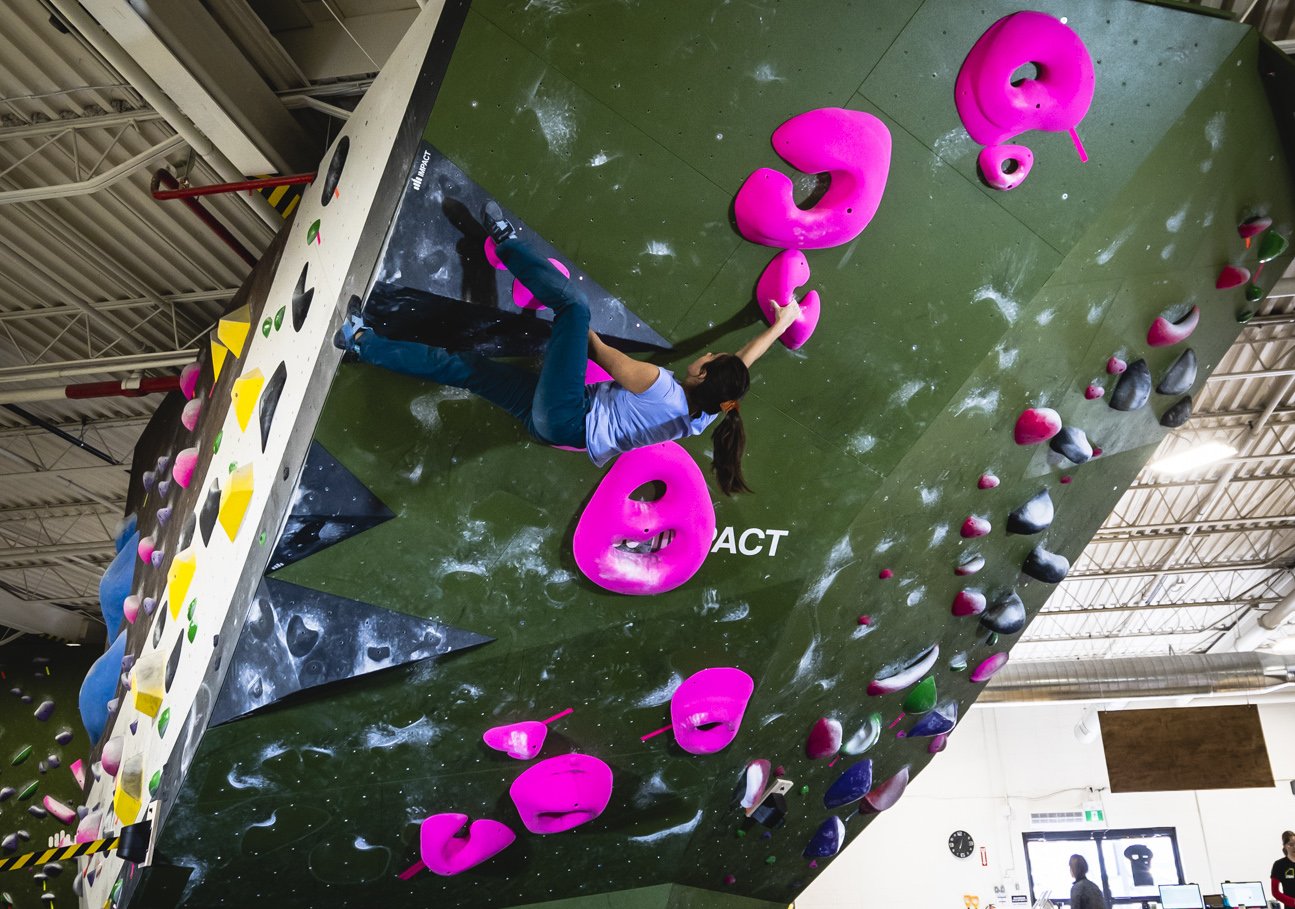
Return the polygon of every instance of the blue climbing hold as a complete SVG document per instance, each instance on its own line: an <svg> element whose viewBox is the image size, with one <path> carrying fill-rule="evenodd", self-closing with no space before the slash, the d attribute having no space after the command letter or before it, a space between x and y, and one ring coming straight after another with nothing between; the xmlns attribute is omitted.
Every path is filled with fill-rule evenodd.
<svg viewBox="0 0 1295 909"><path fill-rule="evenodd" d="M958 706L956 701L948 700L940 703L930 712L922 716L907 733L909 737L932 737L938 735L946 734L952 730L956 724L958 715Z"/></svg>
<svg viewBox="0 0 1295 909"><path fill-rule="evenodd" d="M803 852L804 858L826 858L834 856L840 851L844 843L845 835L845 825L837 816L831 816L823 822L810 840Z"/></svg>
<svg viewBox="0 0 1295 909"><path fill-rule="evenodd" d="M872 783L872 759L865 759L856 763L843 772L827 790L823 799L825 807L833 809L847 805L859 800L870 791Z"/></svg>
<svg viewBox="0 0 1295 909"><path fill-rule="evenodd" d="M112 560L102 576L99 587L100 608L109 638L115 638L124 621L124 601L131 591L136 553L140 537L135 533L130 536Z"/></svg>
<svg viewBox="0 0 1295 909"><path fill-rule="evenodd" d="M79 694L79 707L83 723L92 742L97 742L102 735L108 719L108 702L115 694L121 662L125 652L127 635L119 634L105 653L98 658L87 673Z"/></svg>

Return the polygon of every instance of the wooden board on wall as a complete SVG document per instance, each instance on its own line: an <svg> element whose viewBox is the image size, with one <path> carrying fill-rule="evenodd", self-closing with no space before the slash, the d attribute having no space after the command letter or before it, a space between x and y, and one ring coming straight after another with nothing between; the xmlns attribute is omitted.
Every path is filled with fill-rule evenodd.
<svg viewBox="0 0 1295 909"><path fill-rule="evenodd" d="M1255 705L1112 711L1099 714L1111 792L1129 792L1272 787L1275 783L1256 706Z"/></svg>

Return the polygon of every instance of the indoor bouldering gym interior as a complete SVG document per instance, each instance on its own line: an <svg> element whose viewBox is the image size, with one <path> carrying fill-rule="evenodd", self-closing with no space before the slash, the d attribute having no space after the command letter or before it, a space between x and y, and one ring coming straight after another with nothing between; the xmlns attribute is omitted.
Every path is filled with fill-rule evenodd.
<svg viewBox="0 0 1295 909"><path fill-rule="evenodd" d="M0 909L377 909L1275 909L1295 906L1295 54L1295 1L1276 0L0 0Z"/></svg>

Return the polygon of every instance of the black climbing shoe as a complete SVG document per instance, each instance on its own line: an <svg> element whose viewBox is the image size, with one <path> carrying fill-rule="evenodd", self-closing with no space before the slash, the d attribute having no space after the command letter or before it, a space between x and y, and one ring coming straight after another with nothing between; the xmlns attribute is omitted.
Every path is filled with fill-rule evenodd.
<svg viewBox="0 0 1295 909"><path fill-rule="evenodd" d="M333 345L347 353L343 360L352 361L359 358L356 348L356 337L359 332L367 330L368 326L364 323L361 311L360 300L358 296L353 296L348 304L345 317L341 325L333 337Z"/></svg>
<svg viewBox="0 0 1295 909"><path fill-rule="evenodd" d="M482 223L490 236L498 245L513 236L515 231L513 226L505 217L501 207L495 200L490 200L483 205L481 216Z"/></svg>

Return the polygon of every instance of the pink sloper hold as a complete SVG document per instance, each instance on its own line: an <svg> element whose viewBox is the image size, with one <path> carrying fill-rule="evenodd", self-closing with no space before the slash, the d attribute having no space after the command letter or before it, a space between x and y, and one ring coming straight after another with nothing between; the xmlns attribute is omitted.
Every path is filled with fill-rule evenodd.
<svg viewBox="0 0 1295 909"><path fill-rule="evenodd" d="M1028 408L1019 415L1014 428L1014 439L1017 445L1031 445L1046 441L1059 433L1063 425L1059 414L1051 408Z"/></svg>
<svg viewBox="0 0 1295 909"><path fill-rule="evenodd" d="M988 681L992 676L1008 662L1009 656L1008 652L1000 652L991 655L976 666L970 674L970 681L977 683Z"/></svg>
<svg viewBox="0 0 1295 909"><path fill-rule="evenodd" d="M71 824L78 819L76 811L60 801L46 794L43 799L43 804L48 813L61 823L67 825Z"/></svg>
<svg viewBox="0 0 1295 909"><path fill-rule="evenodd" d="M928 745L928 753L933 755L941 752L946 748L948 735L945 733L941 733L932 738Z"/></svg>
<svg viewBox="0 0 1295 909"><path fill-rule="evenodd" d="M777 254L764 269L756 284L756 300L767 321L772 325L776 319L771 301L786 307L794 298L794 291L809 281L811 274L809 265L803 253L796 249L788 249ZM810 290L800 302L801 314L788 328L779 340L789 349L796 350L805 344L816 328L820 315L820 299L817 291Z"/></svg>
<svg viewBox="0 0 1295 909"><path fill-rule="evenodd" d="M798 208L793 181L780 171L762 167L748 176L737 193L734 210L739 233L752 242L785 249L823 249L850 242L868 226L880 203L888 177L891 155L891 136L886 126L872 114L838 108L819 108L794 116L776 128L771 139L774 150L790 165L807 174L830 174L830 187L810 210Z"/></svg>
<svg viewBox="0 0 1295 909"><path fill-rule="evenodd" d="M79 821L73 842L80 843L92 842L99 839L102 826L102 811L92 811Z"/></svg>
<svg viewBox="0 0 1295 909"><path fill-rule="evenodd" d="M964 538L975 538L987 535L992 531L992 525L988 520L975 515L970 515L963 523L960 529L960 535Z"/></svg>
<svg viewBox="0 0 1295 909"><path fill-rule="evenodd" d="M1156 347L1170 346L1186 340L1195 330L1199 322L1200 310L1198 306L1192 306L1191 310L1184 316L1176 322L1171 322L1163 317L1158 317L1154 320L1147 333L1147 342L1149 346Z"/></svg>
<svg viewBox="0 0 1295 909"><path fill-rule="evenodd" d="M154 538L150 535L141 538L137 546L137 553L140 560L145 562L149 562L156 548L156 544Z"/></svg>
<svg viewBox="0 0 1295 909"><path fill-rule="evenodd" d="M585 754L568 754L543 760L529 768L516 778L510 787L509 793L527 830L536 834L550 834L564 832L591 821L601 814L610 800L614 776L609 766L601 760Z"/></svg>
<svg viewBox="0 0 1295 909"><path fill-rule="evenodd" d="M935 645L918 656L912 664L887 677L872 680L866 689L869 696L878 696L898 692L916 683L929 672L938 660L940 650L938 645Z"/></svg>
<svg viewBox="0 0 1295 909"><path fill-rule="evenodd" d="M512 298L515 305L521 308L532 309L547 309L545 305L537 301L531 291L523 285L519 279L514 279L512 286ZM550 258L549 261L560 273L569 278L570 274L569 269L558 260Z"/></svg>
<svg viewBox="0 0 1295 909"><path fill-rule="evenodd" d="M986 597L979 590L959 590L952 603L951 612L954 616L963 617L978 615L984 612L987 604Z"/></svg>
<svg viewBox="0 0 1295 909"><path fill-rule="evenodd" d="M196 361L185 366L182 370L179 376L179 386L182 393L186 399L191 400L194 398L201 371L201 365Z"/></svg>
<svg viewBox="0 0 1295 909"><path fill-rule="evenodd" d="M130 624L134 625L141 609L142 601L138 595L133 594L127 596L123 602L123 612L125 617Z"/></svg>
<svg viewBox="0 0 1295 909"><path fill-rule="evenodd" d="M1032 168L1034 158L1031 150L1025 146L1008 144L986 146L978 156L978 169L989 186L1000 191L1009 191L1022 183L1028 176Z"/></svg>
<svg viewBox="0 0 1295 909"><path fill-rule="evenodd" d="M860 813L878 813L893 807L904 793L909 780L909 768L906 764L894 776L875 786L863 798L860 804Z"/></svg>
<svg viewBox="0 0 1295 909"><path fill-rule="evenodd" d="M1216 289L1229 289L1246 283L1250 280L1251 274L1247 268L1230 265L1226 265L1221 271L1216 281Z"/></svg>
<svg viewBox="0 0 1295 909"><path fill-rule="evenodd" d="M502 271L507 270L507 267L499 257L497 251L496 243L492 237L487 237L484 242L484 252L487 260L494 269Z"/></svg>
<svg viewBox="0 0 1295 909"><path fill-rule="evenodd" d="M79 758L69 765L69 770L73 776L79 788L84 789L85 783L85 772L83 760Z"/></svg>
<svg viewBox="0 0 1295 909"><path fill-rule="evenodd" d="M194 398L187 403L182 410L180 419L182 424L187 430L192 431L196 428L201 412L203 403L202 399Z"/></svg>
<svg viewBox="0 0 1295 909"><path fill-rule="evenodd" d="M807 756L811 759L818 760L830 758L837 754L841 747L843 732L840 722L834 719L824 717L816 721L807 738L805 749Z"/></svg>
<svg viewBox="0 0 1295 909"><path fill-rule="evenodd" d="M468 820L468 815L456 813L439 813L426 818L420 828L419 840L421 861L433 873L443 876L453 876L487 861L513 843L516 837L512 830L503 823L489 819L479 819L471 823L465 836L458 835Z"/></svg>
<svg viewBox="0 0 1295 909"><path fill-rule="evenodd" d="M198 448L187 448L177 454L172 469L172 477L182 488L188 488L192 480L198 459Z"/></svg>
<svg viewBox="0 0 1295 909"><path fill-rule="evenodd" d="M124 743L123 737L119 735L111 738L104 745L101 754L101 765L103 770L108 776L115 777L120 767Z"/></svg>
<svg viewBox="0 0 1295 909"><path fill-rule="evenodd" d="M1247 247L1248 249L1250 239L1271 227L1272 219L1266 216L1255 216L1239 224L1237 229L1240 237L1247 241Z"/></svg>
<svg viewBox="0 0 1295 909"><path fill-rule="evenodd" d="M531 760L541 751L547 735L547 725L538 721L524 721L493 727L483 734L484 743L494 750L504 752L510 757L520 760Z"/></svg>
<svg viewBox="0 0 1295 909"><path fill-rule="evenodd" d="M649 595L670 591L690 579L706 560L716 526L714 507L703 474L689 454L675 442L665 442L622 453L600 483L580 517L572 540L576 564L591 581L613 592L634 595ZM665 483L664 495L652 502L641 502L629 498L636 488L652 481Z"/></svg>
<svg viewBox="0 0 1295 909"><path fill-rule="evenodd" d="M729 667L715 667L701 670L685 679L671 697L671 728L677 743L683 750L696 755L717 753L727 747L737 736L748 704L754 689L754 681L745 671Z"/></svg>

